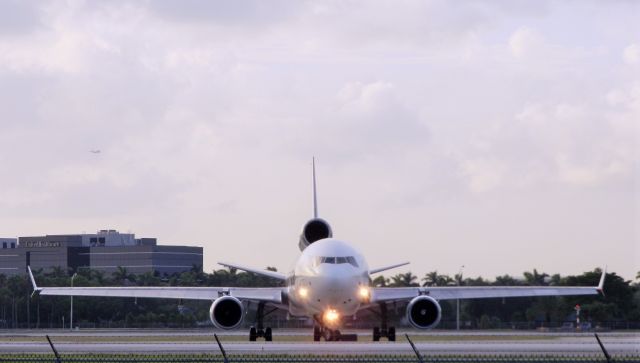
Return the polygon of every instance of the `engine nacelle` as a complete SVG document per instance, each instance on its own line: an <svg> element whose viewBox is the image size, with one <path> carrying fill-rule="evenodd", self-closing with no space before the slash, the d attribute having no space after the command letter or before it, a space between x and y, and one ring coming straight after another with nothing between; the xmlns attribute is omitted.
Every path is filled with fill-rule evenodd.
<svg viewBox="0 0 640 363"><path fill-rule="evenodd" d="M302 251L311 244L319 240L332 237L332 230L328 222L320 218L315 218L308 221L304 226L300 237L299 246L300 250Z"/></svg>
<svg viewBox="0 0 640 363"><path fill-rule="evenodd" d="M232 296L222 296L214 301L210 309L210 318L215 327L222 329L233 329L240 325L244 316L244 308L240 300Z"/></svg>
<svg viewBox="0 0 640 363"><path fill-rule="evenodd" d="M428 329L434 327L439 323L442 314L440 305L435 299L429 296L417 296L411 300L407 307L407 313L406 311L407 320L415 327L419 329Z"/></svg>

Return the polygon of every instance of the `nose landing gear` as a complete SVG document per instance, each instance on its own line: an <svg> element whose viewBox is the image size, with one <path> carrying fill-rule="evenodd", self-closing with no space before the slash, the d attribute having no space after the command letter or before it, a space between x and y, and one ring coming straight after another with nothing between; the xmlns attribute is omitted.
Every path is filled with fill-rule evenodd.
<svg viewBox="0 0 640 363"><path fill-rule="evenodd" d="M324 326L314 326L314 341L320 341L322 337L326 341L338 341L342 340L342 335L340 331L336 329L330 329Z"/></svg>
<svg viewBox="0 0 640 363"><path fill-rule="evenodd" d="M357 334L345 334L341 333L339 329L332 329L324 325L321 318L322 317L314 316L314 322L315 320L314 328L314 332L313 337L314 341L320 341L322 338L326 341L357 341Z"/></svg>
<svg viewBox="0 0 640 363"><path fill-rule="evenodd" d="M341 337L340 331L336 329L330 329L323 323L322 318L318 316L314 316L314 322L315 320L314 329L314 341L320 341L322 337L326 341L339 341Z"/></svg>

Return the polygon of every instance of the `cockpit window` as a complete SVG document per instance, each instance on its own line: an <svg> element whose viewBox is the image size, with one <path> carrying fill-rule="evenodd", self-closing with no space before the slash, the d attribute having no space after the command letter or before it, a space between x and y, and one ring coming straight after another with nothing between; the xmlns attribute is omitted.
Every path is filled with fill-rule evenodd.
<svg viewBox="0 0 640 363"><path fill-rule="evenodd" d="M329 257L319 256L321 257L316 257L314 261L314 265L317 266L324 263L331 264L344 264L348 263L355 267L359 267L355 257L351 256L341 257Z"/></svg>

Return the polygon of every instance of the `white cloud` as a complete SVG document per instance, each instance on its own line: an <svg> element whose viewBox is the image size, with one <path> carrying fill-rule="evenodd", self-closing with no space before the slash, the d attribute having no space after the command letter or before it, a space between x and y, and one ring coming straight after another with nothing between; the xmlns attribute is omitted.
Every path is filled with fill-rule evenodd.
<svg viewBox="0 0 640 363"><path fill-rule="evenodd" d="M623 54L623 60L628 64L637 64L640 60L640 45L634 43L629 45L624 49Z"/></svg>
<svg viewBox="0 0 640 363"><path fill-rule="evenodd" d="M534 55L540 56L544 46L544 42L540 34L534 30L529 28L520 28L513 33L509 38L509 46L514 57L518 58L522 58Z"/></svg>
<svg viewBox="0 0 640 363"><path fill-rule="evenodd" d="M504 176L507 171L503 161L499 160L475 159L465 160L462 163L462 170L465 175L469 177L469 185L471 190L478 193L487 192L496 189L502 185Z"/></svg>

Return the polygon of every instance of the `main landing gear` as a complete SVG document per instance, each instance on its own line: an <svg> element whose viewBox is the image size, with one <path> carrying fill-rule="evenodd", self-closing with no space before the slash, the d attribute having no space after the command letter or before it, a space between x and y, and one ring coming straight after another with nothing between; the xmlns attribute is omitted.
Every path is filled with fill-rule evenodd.
<svg viewBox="0 0 640 363"><path fill-rule="evenodd" d="M272 330L270 326L265 329L264 329L253 327L250 328L249 336L249 340L252 341L256 341L258 337L259 338L264 338L266 342L267 341L272 341Z"/></svg>
<svg viewBox="0 0 640 363"><path fill-rule="evenodd" d="M259 338L263 338L267 341L272 341L272 328L268 327L264 328L264 317L275 310L275 309L271 311L266 314L264 312L265 305L262 301L258 306L256 317L257 327L251 327L249 333L249 341L255 341Z"/></svg>
<svg viewBox="0 0 640 363"><path fill-rule="evenodd" d="M381 303L380 307L381 327L373 327L373 341L380 341L380 338L386 338L390 341L396 341L396 334L395 327L387 327L387 308L386 303Z"/></svg>

